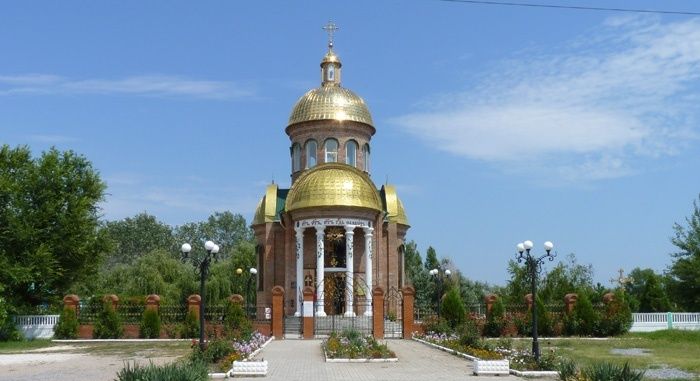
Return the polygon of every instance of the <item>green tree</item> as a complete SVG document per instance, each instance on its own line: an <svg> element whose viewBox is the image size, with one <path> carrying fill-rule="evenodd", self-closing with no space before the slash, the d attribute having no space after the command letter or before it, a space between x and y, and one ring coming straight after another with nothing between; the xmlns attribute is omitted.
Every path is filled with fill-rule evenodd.
<svg viewBox="0 0 700 381"><path fill-rule="evenodd" d="M525 265L511 259L508 263L508 271L510 275L510 278L505 288L502 293L502 296L508 304L514 304L516 305L525 303L523 297L531 292L531 286L530 279L527 268Z"/></svg>
<svg viewBox="0 0 700 381"><path fill-rule="evenodd" d="M465 322L466 311L462 300L457 289L453 287L447 292L442 302L441 309L442 316L453 329Z"/></svg>
<svg viewBox="0 0 700 381"><path fill-rule="evenodd" d="M153 216L146 213L142 213L132 217L126 218L122 220L107 222L105 227L106 233L112 244L112 248L107 256L105 265L108 269L119 264L131 264L143 256L155 250L159 249L173 253L177 253L178 249L170 226L159 221Z"/></svg>
<svg viewBox="0 0 700 381"><path fill-rule="evenodd" d="M242 242L254 243L253 232L247 224L244 217L239 214L234 214L228 210L224 212L217 212L210 216L207 221L187 223L176 228L174 234L177 245L188 241L192 246L192 252L189 254L195 257L203 255L205 252L203 245L206 240L211 240L217 243L220 248L219 257L225 259L231 257L234 253L236 246Z"/></svg>
<svg viewBox="0 0 700 381"><path fill-rule="evenodd" d="M629 277L631 281L625 285L625 290L628 296L630 307L636 312L666 312L672 309L670 300L668 296L665 277L648 268L646 269L635 268L630 272Z"/></svg>
<svg viewBox="0 0 700 381"><path fill-rule="evenodd" d="M425 268L425 269L429 271L440 267L440 263L438 260L437 255L435 249L431 246L429 246L426 253Z"/></svg>
<svg viewBox="0 0 700 381"><path fill-rule="evenodd" d="M593 282L593 268L591 264L587 265L578 264L574 253L568 255L564 261L559 262L544 276L541 284L541 288L538 288L538 295L545 304L554 303L563 303L564 296L577 290L591 290Z"/></svg>
<svg viewBox="0 0 700 381"><path fill-rule="evenodd" d="M669 279L669 290L674 302L687 311L696 311L700 310L700 208L695 200L693 206L693 211L690 217L687 217L685 226L676 223L673 227L675 234L670 241L680 250L672 255L674 259L668 271Z"/></svg>
<svg viewBox="0 0 700 381"><path fill-rule="evenodd" d="M498 298L493 304L490 313L487 315L487 319L484 328L484 335L490 337L498 337L503 334L504 329L506 324L505 309L502 298Z"/></svg>
<svg viewBox="0 0 700 381"><path fill-rule="evenodd" d="M421 255L414 240L404 245L404 254L405 272L409 283L412 284L416 291L415 302L416 306L419 311L426 311L433 310L434 306L434 301L435 283L431 280L427 269L423 265Z"/></svg>
<svg viewBox="0 0 700 381"><path fill-rule="evenodd" d="M64 294L75 282L95 274L103 254L108 248L107 239L98 231L100 211L98 204L103 200L105 185L92 165L86 158L71 151L61 152L54 148L42 153L39 158L33 158L28 147L11 148L4 144L0 149L0 240L0 283L5 286L4 295L11 305L29 307L47 303L58 303Z"/></svg>

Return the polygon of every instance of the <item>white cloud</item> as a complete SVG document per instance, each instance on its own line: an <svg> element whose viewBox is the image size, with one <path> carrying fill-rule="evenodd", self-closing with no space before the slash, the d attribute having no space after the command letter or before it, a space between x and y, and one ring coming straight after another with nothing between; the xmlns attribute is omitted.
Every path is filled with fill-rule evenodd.
<svg viewBox="0 0 700 381"><path fill-rule="evenodd" d="M134 76L116 79L73 79L59 76L44 74L23 74L25 75L6 76L0 75L0 95L29 94L119 94L145 96L166 96L223 99L242 98L255 96L253 91L232 82L191 79L177 76L154 75L150 76Z"/></svg>
<svg viewBox="0 0 700 381"><path fill-rule="evenodd" d="M561 178L572 181L605 179L629 175L637 171L634 165L635 160L675 154L690 139L696 139L698 134L692 126L697 116L697 93L700 76L700 19L664 24L648 19L618 18L609 20L593 34L546 54L520 55L496 66L492 71L482 74L478 85L464 93L444 95L430 110L397 117L394 121L433 147L461 156L493 163L507 171L514 167L559 174Z"/></svg>

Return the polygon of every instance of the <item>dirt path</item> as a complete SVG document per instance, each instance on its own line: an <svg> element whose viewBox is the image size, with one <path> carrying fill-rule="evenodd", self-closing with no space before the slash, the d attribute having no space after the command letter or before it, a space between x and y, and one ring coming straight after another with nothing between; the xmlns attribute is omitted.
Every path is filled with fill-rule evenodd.
<svg viewBox="0 0 700 381"><path fill-rule="evenodd" d="M74 381L78 380L95 381L108 381L115 380L117 372L122 369L125 363L136 361L145 365L150 361L160 364L174 361L177 356L152 356L140 353L134 354L122 354L84 353L84 347L61 346L15 354L0 354L0 381L38 381L43 380L50 381Z"/></svg>

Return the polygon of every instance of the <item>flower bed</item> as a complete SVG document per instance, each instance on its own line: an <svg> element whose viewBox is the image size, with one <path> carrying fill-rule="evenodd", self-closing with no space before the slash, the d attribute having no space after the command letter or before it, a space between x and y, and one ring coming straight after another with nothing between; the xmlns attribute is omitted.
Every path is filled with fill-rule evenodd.
<svg viewBox="0 0 700 381"><path fill-rule="evenodd" d="M382 360L391 360L396 361L396 356L394 352L390 350L386 344L382 344L377 341L371 336L364 336L356 331L348 330L341 333L333 332L328 339L323 341L322 346L327 361L332 360L357 360L361 361Z"/></svg>
<svg viewBox="0 0 700 381"><path fill-rule="evenodd" d="M535 361L534 357L530 351L524 350L513 349L510 340L499 340L494 346L482 340L479 347L470 346L462 344L457 336L453 334L436 334L430 333L425 335L416 335L414 338L426 344L435 346L441 349L476 362L480 362L484 365L488 364L493 361L501 360L507 363L512 373L523 376L550 376L556 374L555 370L557 364L560 360L552 351L541 354L539 363ZM475 371L479 369L479 364L475 364Z"/></svg>
<svg viewBox="0 0 700 381"><path fill-rule="evenodd" d="M492 350L489 348L471 346L462 344L458 336L454 334L441 334L430 333L423 335L419 335L416 337L427 342L451 349L458 352L483 360L501 360L506 357L496 349L497 350Z"/></svg>
<svg viewBox="0 0 700 381"><path fill-rule="evenodd" d="M199 347L197 341L193 340L192 344L193 348L192 358L203 361L205 363L210 364L210 369L215 370L226 371L230 370L234 361L247 361L253 358L257 352L271 339L266 336L256 331L244 339L240 337L232 339L222 338L218 338L208 342L205 350L203 352Z"/></svg>

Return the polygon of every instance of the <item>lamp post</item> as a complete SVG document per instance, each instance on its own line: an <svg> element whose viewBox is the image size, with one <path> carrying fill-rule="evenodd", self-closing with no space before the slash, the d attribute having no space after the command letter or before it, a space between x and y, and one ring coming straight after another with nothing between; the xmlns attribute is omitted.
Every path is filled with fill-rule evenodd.
<svg viewBox="0 0 700 381"><path fill-rule="evenodd" d="M435 268L429 271L430 275L435 277L437 286L436 294L437 314L439 319L440 315L440 300L443 292L444 280L445 277L449 277L451 275L451 271L449 269L445 269L442 275L440 275L440 270L437 268Z"/></svg>
<svg viewBox="0 0 700 381"><path fill-rule="evenodd" d="M248 316L252 318L254 318L255 311L254 309L255 307L252 302L251 293L251 284L253 283L253 279L257 274L257 269L255 268L250 268L249 271L249 275L250 273L247 283L247 293L246 298L248 309Z"/></svg>
<svg viewBox="0 0 700 381"><path fill-rule="evenodd" d="M518 262L521 263L524 259L531 279L531 291L533 304L532 307L532 352L535 359L539 364L540 354L538 339L538 326L536 302L536 279L539 268L547 257L552 262L556 256L556 253L551 253L554 246L549 240L544 243L545 254L539 257L533 256L531 254L531 250L533 247L533 242L528 240L517 244L516 247L518 252L517 257Z"/></svg>
<svg viewBox="0 0 700 381"><path fill-rule="evenodd" d="M199 344L201 350L205 350L205 306L206 296L205 281L208 274L208 270L212 259L218 259L219 246L209 240L205 242L204 247L206 251L205 255L201 257L192 257L191 261L194 265L200 276L200 304L199 309L200 331ZM181 251L183 256L183 260L187 260L192 249L191 245L188 242L181 245Z"/></svg>
<svg viewBox="0 0 700 381"><path fill-rule="evenodd" d="M251 284L253 279L257 274L258 270L255 268L250 268L248 274L248 278L246 282L245 299L245 307L247 316L251 318L251 304L252 306L251 299ZM236 275L242 275L244 271L240 268L236 268Z"/></svg>

